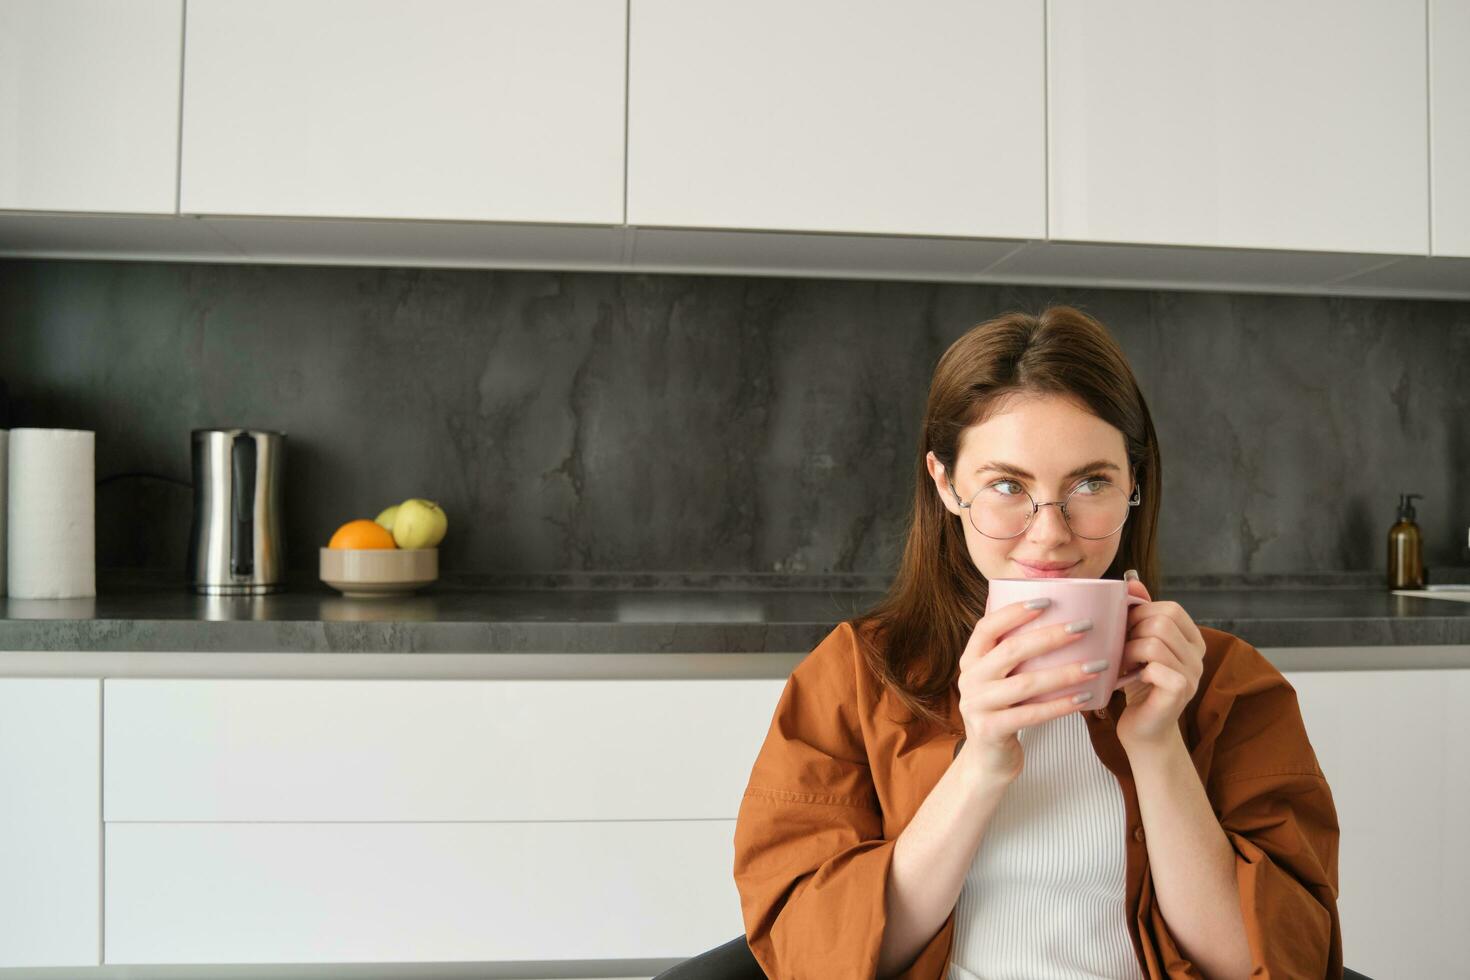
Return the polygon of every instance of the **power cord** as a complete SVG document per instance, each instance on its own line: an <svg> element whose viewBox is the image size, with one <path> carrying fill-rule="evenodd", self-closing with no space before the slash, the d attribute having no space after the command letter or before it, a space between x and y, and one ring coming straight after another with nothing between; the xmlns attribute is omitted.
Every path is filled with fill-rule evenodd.
<svg viewBox="0 0 1470 980"><path fill-rule="evenodd" d="M165 475L143 471L130 471L110 475L96 481L96 486L99 487L117 480L132 478L152 479L186 488L192 489L194 484Z"/></svg>

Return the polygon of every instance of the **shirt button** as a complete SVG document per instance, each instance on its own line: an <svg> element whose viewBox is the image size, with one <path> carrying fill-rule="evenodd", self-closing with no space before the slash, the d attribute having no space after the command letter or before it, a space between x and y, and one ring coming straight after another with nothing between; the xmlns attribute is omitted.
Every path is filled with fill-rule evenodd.
<svg viewBox="0 0 1470 980"><path fill-rule="evenodd" d="M1134 840L1141 843L1145 838L1144 830L1142 826L1138 826L1134 828L1133 835Z"/></svg>
<svg viewBox="0 0 1470 980"><path fill-rule="evenodd" d="M1102 708L1098 708L1093 711L1094 717L1101 720L1108 717L1108 713L1106 709Z"/></svg>

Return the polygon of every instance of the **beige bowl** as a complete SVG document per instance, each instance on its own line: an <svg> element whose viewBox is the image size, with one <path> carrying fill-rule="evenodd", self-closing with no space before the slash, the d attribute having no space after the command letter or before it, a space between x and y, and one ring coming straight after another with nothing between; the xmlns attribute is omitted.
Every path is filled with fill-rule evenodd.
<svg viewBox="0 0 1470 980"><path fill-rule="evenodd" d="M347 596L364 598L413 592L435 581L438 576L438 548L412 549L348 549L321 547L320 552L320 579Z"/></svg>

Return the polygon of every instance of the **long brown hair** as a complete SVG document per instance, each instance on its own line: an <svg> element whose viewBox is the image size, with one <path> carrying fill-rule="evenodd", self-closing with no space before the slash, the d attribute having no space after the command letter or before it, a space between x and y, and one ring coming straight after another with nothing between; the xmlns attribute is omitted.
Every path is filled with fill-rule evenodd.
<svg viewBox="0 0 1470 980"><path fill-rule="evenodd" d="M1134 568L1151 594L1158 595L1156 525L1160 502L1161 478L1158 445L1150 413L1123 352L1103 324L1072 307L1054 305L1037 316L1012 312L975 326L953 343L939 360L931 382L914 469L914 491L907 538L896 577L883 601L852 621L868 667L916 718L947 726L943 711L957 678L959 658L985 606L989 584L970 558L960 520L941 503L925 465L929 451L953 474L963 431L986 420L1004 399L1019 394L1049 394L1069 397L1122 432L1129 462L1141 490L1141 500L1123 528L1118 552L1104 577L1121 578L1123 570Z"/></svg>

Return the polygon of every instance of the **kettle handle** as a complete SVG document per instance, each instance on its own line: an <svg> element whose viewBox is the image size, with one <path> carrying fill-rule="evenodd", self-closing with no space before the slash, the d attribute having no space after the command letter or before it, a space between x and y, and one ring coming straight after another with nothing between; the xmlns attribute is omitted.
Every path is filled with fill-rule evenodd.
<svg viewBox="0 0 1470 980"><path fill-rule="evenodd" d="M232 574L239 576L253 576L254 511L256 484L256 443L253 437L242 434L235 436L232 445L232 528L230 549Z"/></svg>

